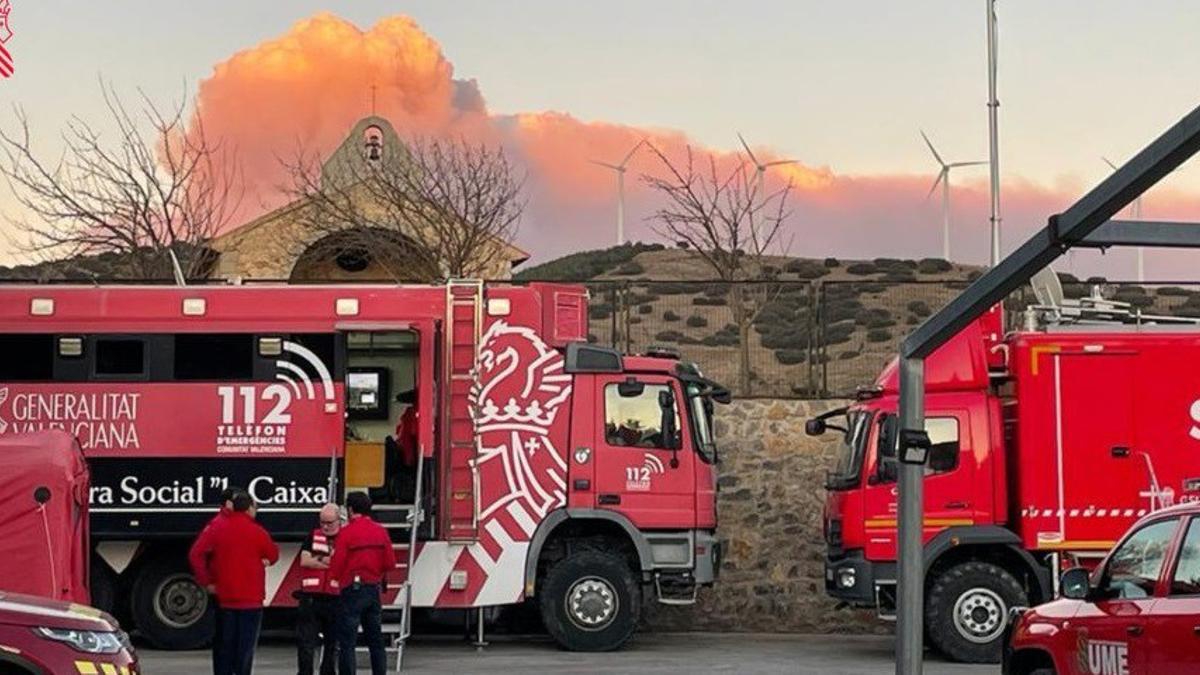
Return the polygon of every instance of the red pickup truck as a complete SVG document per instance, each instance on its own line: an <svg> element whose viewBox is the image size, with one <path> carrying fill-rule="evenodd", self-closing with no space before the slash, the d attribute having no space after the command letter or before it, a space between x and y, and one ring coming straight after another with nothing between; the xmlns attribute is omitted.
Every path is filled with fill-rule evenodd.
<svg viewBox="0 0 1200 675"><path fill-rule="evenodd" d="M1152 672L1179 673L1200 671L1200 503L1190 502L1154 512L1135 523L1099 566L1090 572L1082 568L1068 569L1061 578L1061 598L1019 613L1019 619L1010 622L1011 636L1006 642L1003 658L1004 675L1047 675L1054 674L1121 675Z"/></svg>

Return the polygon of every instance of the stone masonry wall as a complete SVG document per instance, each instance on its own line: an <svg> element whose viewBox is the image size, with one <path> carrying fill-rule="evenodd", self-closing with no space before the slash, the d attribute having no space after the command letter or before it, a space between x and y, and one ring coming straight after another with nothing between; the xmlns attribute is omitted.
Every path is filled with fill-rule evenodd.
<svg viewBox="0 0 1200 675"><path fill-rule="evenodd" d="M696 605L689 607L666 607L648 600L644 617L650 630L807 632L856 632L885 630L867 611L834 610L834 603L824 593L822 520L825 472L832 464L838 434L813 438L804 434L804 422L811 417L839 405L844 401L738 400L727 406L717 406L716 434L721 454L719 467L718 534L725 552L718 584L701 592Z"/></svg>

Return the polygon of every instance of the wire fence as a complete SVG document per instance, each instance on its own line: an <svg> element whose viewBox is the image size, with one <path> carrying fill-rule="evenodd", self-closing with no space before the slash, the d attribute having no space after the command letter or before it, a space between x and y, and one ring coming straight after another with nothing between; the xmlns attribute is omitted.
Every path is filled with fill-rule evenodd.
<svg viewBox="0 0 1200 675"><path fill-rule="evenodd" d="M687 359L698 363L706 375L729 386L738 397L783 398L835 398L851 396L858 386L870 384L897 353L900 341L929 315L940 309L968 285L968 281L793 281L722 283L717 281L582 281L590 290L589 340L630 353L642 353L655 346L675 348ZM1200 284L1180 284L1145 286L1126 282L1080 283L1063 283L1065 298L1081 298L1098 288L1106 298L1127 303L1146 314L1200 317ZM1005 302L1010 326L1020 325L1017 315L1036 300L1030 287L1015 291Z"/></svg>

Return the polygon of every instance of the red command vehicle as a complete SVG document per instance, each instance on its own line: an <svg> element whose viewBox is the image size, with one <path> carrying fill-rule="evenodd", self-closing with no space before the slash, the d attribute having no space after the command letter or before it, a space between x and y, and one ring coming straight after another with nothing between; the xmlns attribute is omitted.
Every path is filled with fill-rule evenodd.
<svg viewBox="0 0 1200 675"><path fill-rule="evenodd" d="M113 617L95 608L43 597L0 591L0 671L6 675L47 675L99 673L123 675L136 675L140 672L137 657L126 633L122 632Z"/></svg>
<svg viewBox="0 0 1200 675"><path fill-rule="evenodd" d="M1076 567L1063 574L1061 585L1063 598L1020 613L1011 627L1011 638L1007 640L1002 669L1005 675L1125 675L1154 672L1191 673L1200 669L1200 504L1189 502L1141 518L1101 564L1092 571Z"/></svg>
<svg viewBox="0 0 1200 675"><path fill-rule="evenodd" d="M1102 320L1065 322L1063 311L1029 310L1025 329L1003 335L999 307L969 325L926 360L926 430L933 445L924 480L925 625L929 641L950 657L964 661L999 661L1002 636L1008 609L1051 599L1058 570L1064 560L1095 563L1136 519L1175 502L1195 499L1200 476L1200 325L1148 323L1137 316L1105 311ZM894 360L854 404L809 421L810 434L836 427L844 435L836 466L828 475L824 531L827 543L826 590L831 596L852 605L876 607L884 617L894 616L897 548L897 476L894 455L898 388L897 365Z"/></svg>
<svg viewBox="0 0 1200 675"><path fill-rule="evenodd" d="M186 547L212 514L225 486L243 486L259 502L258 518L282 544L282 561L267 572L267 605L290 606L300 579L299 544L316 525L319 506L349 490L368 490L397 545L399 569L389 576L385 600L391 607L481 608L537 599L548 629L561 644L574 649L610 649L624 643L636 626L644 590L667 602L690 601L697 586L714 581L717 561L712 404L729 396L691 364L666 356L628 356L586 344L586 291L562 285L499 286L459 282L438 286L9 287L0 290L0 419L5 433L62 427L80 439L91 467L92 588L96 597L128 598L132 622L153 644L186 649L204 644L212 631L212 604L188 573ZM407 424L403 435L395 430L409 405L417 408Z"/></svg>

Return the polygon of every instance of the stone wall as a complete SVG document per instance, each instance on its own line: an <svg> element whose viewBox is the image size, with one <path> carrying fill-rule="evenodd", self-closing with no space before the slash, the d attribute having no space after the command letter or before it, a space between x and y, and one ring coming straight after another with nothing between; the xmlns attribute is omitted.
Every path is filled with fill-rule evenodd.
<svg viewBox="0 0 1200 675"><path fill-rule="evenodd" d="M655 602L647 602L646 623L653 630L811 632L884 631L868 611L834 610L834 603L824 593L822 520L825 472L832 464L837 434L813 438L804 433L805 420L845 402L841 401L741 400L717 408L716 431L721 457L719 466L718 533L725 551L720 578L714 588L702 590L696 605L689 607L664 607Z"/></svg>

